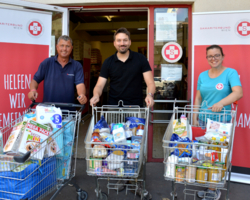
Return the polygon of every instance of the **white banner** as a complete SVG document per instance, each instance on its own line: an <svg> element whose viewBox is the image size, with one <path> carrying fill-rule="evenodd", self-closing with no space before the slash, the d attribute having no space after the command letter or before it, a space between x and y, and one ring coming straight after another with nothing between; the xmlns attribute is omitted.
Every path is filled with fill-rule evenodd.
<svg viewBox="0 0 250 200"><path fill-rule="evenodd" d="M36 12L27 10L16 10L5 8L0 8L0 42L11 43L35 44L50 45L51 43L51 37L47 37L51 35L52 16L51 13L40 12Z"/></svg>
<svg viewBox="0 0 250 200"><path fill-rule="evenodd" d="M232 163L234 167L233 169L237 169L239 173L243 173L242 169L250 168L249 151L250 153L250 113L249 100L250 96L247 88L249 84L250 64L250 58L249 54L250 50L250 11L239 12L205 13L193 14L193 35L192 39L193 43L192 50L192 64L193 62L192 71L193 76L192 85L192 98L195 98L198 77L200 73L210 69L210 67L206 59L206 47L215 44L222 46L225 56L223 62L223 66L236 69L240 77L242 85L244 96L239 102L237 116L237 126L235 132Z"/></svg>

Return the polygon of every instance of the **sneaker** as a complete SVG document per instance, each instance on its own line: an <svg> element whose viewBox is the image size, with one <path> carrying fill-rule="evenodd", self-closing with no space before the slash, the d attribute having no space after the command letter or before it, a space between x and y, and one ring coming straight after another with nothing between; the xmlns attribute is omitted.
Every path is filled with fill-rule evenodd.
<svg viewBox="0 0 250 200"><path fill-rule="evenodd" d="M115 183L114 187L116 190L117 188L119 192L123 191L125 188L126 183L127 185L127 181L123 180L119 180Z"/></svg>
<svg viewBox="0 0 250 200"><path fill-rule="evenodd" d="M147 200L151 200L152 198L152 196L145 188L144 193L144 199ZM136 193L140 198L142 194L142 190L143 190L140 186L136 192Z"/></svg>
<svg viewBox="0 0 250 200"><path fill-rule="evenodd" d="M219 200L219 199L221 195L221 191L217 189L218 190L213 190L207 189L203 191L199 191L197 194L200 198L204 198L201 200Z"/></svg>

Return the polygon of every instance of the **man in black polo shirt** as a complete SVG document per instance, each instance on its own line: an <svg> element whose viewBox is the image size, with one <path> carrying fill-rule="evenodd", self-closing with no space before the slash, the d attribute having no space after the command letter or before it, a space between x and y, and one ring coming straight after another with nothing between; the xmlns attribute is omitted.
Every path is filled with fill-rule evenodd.
<svg viewBox="0 0 250 200"><path fill-rule="evenodd" d="M39 83L44 80L44 87L43 102L71 103L75 103L75 86L79 97L77 98L81 105L87 103L86 92L84 82L83 69L80 63L69 57L73 49L72 40L69 36L64 35L59 37L56 46L58 54L57 56L48 58L43 61L40 65L30 84L30 91L28 94L28 98L35 101L38 95L37 90Z"/></svg>
<svg viewBox="0 0 250 200"><path fill-rule="evenodd" d="M129 31L125 28L120 28L115 32L114 37L114 45L117 50L116 53L105 60L102 66L99 78L93 92L93 96L90 101L90 105L94 105L99 102L103 89L106 83L108 78L110 78L110 87L108 105L118 105L118 101L121 100L124 102L124 105L136 105L143 106L143 93L142 82L144 77L147 87L147 95L145 99L146 105L150 107L154 105L153 95L155 92L155 85L153 77L150 66L145 56L141 54L131 51L129 48L131 44L130 35ZM144 191L144 196L148 199L152 199L152 197L148 191ZM137 195L141 195L142 191L141 186L137 191ZM120 181L118 184L120 185L125 184ZM139 177L141 176L141 168Z"/></svg>

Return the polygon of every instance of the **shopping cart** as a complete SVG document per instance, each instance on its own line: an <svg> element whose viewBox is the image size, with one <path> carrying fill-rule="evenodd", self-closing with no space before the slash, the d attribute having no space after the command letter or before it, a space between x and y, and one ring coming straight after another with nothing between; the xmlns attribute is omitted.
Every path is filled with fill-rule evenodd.
<svg viewBox="0 0 250 200"><path fill-rule="evenodd" d="M52 103L45 103L52 106L61 107L62 111L62 127L58 129L54 129L53 133L50 132L49 137L41 143L37 145L25 154L0 155L0 199L10 199L14 200L19 199L31 200L36 199L42 199L53 192L55 193L49 199L55 199L56 195L66 186L69 184L75 186L78 200L86 200L88 196L87 192L83 191L75 182L74 180L76 165L78 139L79 127L81 119L81 113L84 107L80 105L76 104ZM16 128L18 123L22 122L25 114L12 122L0 130L3 136L3 142L5 144L10 135L11 131ZM32 108L39 103L33 102L27 111L25 112L36 111ZM80 107L79 111L62 110L63 108L68 109L74 108L76 107ZM76 157L72 157L74 153Z"/></svg>
<svg viewBox="0 0 250 200"><path fill-rule="evenodd" d="M109 195L109 190L116 190L118 195L119 189L119 185L118 181L121 180L128 182L125 185L126 191L126 195L129 190L136 192L139 183L141 183L144 191L145 187L145 179L146 169L145 169L147 150L148 124L148 118L149 108L141 108L138 106L121 106L123 107L115 106L111 106L93 107L92 117L88 129L85 140L87 169L87 175L96 177L96 187L95 191L98 199L108 199L108 195L101 191L99 181L104 179L108 180L107 186ZM124 123L126 117L130 117L145 118L144 132L142 137L140 143L119 143L97 142L91 142L92 133L93 133L94 126L103 115L108 124L115 123ZM138 177L141 167L143 170L142 178ZM121 152L116 154L115 152Z"/></svg>
<svg viewBox="0 0 250 200"><path fill-rule="evenodd" d="M200 107L195 106L175 107L170 121L163 138L164 162L164 179L172 182L172 190L171 195L173 200L177 197L176 188L176 183L184 185L184 199L186 200L187 196L192 196L195 200L198 190L194 186L225 190L226 190L226 200L229 200L229 193L231 173L232 164L231 164L233 145L235 130L237 109L237 105L233 103L232 110L223 110L219 113L211 112L211 109L203 109ZM205 135L207 120L209 118L215 121L225 123L232 123L231 131L231 135L228 142L221 142L217 143L213 142L209 143L197 143L193 141L187 142L179 142L171 140L172 135L174 130L173 127L176 119L180 119L180 115L185 115L187 119L187 136L192 138L194 140L199 136ZM193 116L195 115L202 119L198 126L192 126ZM183 152L189 153L189 157L180 158ZM219 160L217 163L212 160L218 156ZM177 159L175 156L171 156L177 152ZM205 197L209 194L205 192ZM196 159L198 155L200 160ZM214 199L218 197L215 194ZM209 199L212 199L210 196Z"/></svg>

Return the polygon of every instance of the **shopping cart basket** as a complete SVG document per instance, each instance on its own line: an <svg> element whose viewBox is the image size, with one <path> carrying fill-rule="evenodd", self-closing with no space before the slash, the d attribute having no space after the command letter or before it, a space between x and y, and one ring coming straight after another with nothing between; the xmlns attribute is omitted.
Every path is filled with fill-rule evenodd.
<svg viewBox="0 0 250 200"><path fill-rule="evenodd" d="M232 165L231 162L235 130L237 109L237 105L234 103L234 109L230 110L223 110L219 113L211 112L211 109L203 109L200 107L188 105L182 108L178 107L175 107L170 121L163 138L164 162L164 176L165 180L172 181L172 190L171 195L173 200L177 197L175 185L177 183L184 185L184 199L186 200L187 196L193 196L195 200L198 190L187 188L188 185L191 188L194 186L204 187L216 189L226 190L226 200L229 200L229 193L231 173L231 169ZM194 141L198 135L201 136L205 135L208 118L216 122L231 123L230 133L231 134L226 143L222 138L221 142L215 143L216 142L200 143ZM174 125L181 115L188 120L186 127L188 137L192 138L193 140L188 142L184 141L180 142L180 140L173 140ZM198 126L191 125L193 120L194 115L199 116L200 121ZM205 196L209 195L205 191ZM214 199L218 197L215 194ZM182 157L187 152L186 156Z"/></svg>
<svg viewBox="0 0 250 200"><path fill-rule="evenodd" d="M98 181L102 179L108 179L107 189L108 187L108 194L110 189L116 190L118 195L119 188L119 184L110 182L111 181L116 182L120 180L127 181L133 181L125 185L126 191L126 195L128 190L136 191L138 188L138 182L142 184L143 190L145 189L145 176L146 172L145 168L147 151L148 119L149 108L141 108L138 106L123 106L121 107L115 106L111 106L93 107L92 117L89 125L85 140L86 155L87 169L87 175L96 177L96 189L95 191L98 199L108 199L108 195L101 191ZM139 144L131 143L131 144L124 142L120 143L116 142L112 143L104 142L92 142L91 139L94 127L94 126L99 120L103 115L108 124L115 123L124 123L126 117L134 117L147 119L145 121L144 131ZM142 178L138 177L141 167L143 170ZM115 152L121 152L116 154ZM134 155L132 157L129 155Z"/></svg>
<svg viewBox="0 0 250 200"><path fill-rule="evenodd" d="M54 192L50 199L55 199L56 195L66 186L70 183L76 187L77 195L77 200L86 200L88 195L87 192L83 191L75 182L73 178L75 175L79 127L81 119L81 113L84 107L76 104L52 103L45 103L52 106L61 107L62 111L62 127L50 132L49 137L41 143L37 145L25 154L0 155L0 199L10 199L14 200L19 199L25 199L29 200L38 199L42 199L52 192ZM11 134L13 127L16 127L18 123L22 122L25 114L12 122L0 130L3 136L4 145ZM34 111L36 110L31 108L39 104L34 101L26 112ZM79 111L62 110L64 108L69 108L80 107ZM47 154L44 152L46 148ZM73 159L73 153L75 156Z"/></svg>

